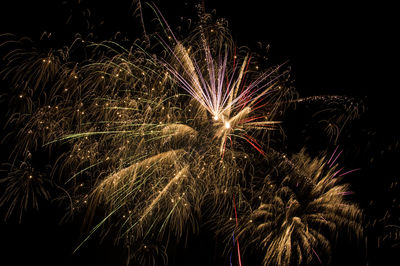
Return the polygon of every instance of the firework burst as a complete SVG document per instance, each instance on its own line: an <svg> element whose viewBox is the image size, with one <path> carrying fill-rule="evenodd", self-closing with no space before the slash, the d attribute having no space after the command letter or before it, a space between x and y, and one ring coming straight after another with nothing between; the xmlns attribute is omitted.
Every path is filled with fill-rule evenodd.
<svg viewBox="0 0 400 266"><path fill-rule="evenodd" d="M243 207L238 226L228 223L222 227L226 229L225 235L235 230L244 250L259 250L264 256L263 265L283 265L309 263L314 262L329 263L329 257L332 247L331 240L337 232L355 232L358 237L362 237L361 212L357 206L345 200L345 196L351 193L347 184L340 184L343 176L352 171L343 172L343 168L338 170L338 165L330 162L324 157L317 159L312 159L302 151L291 158L291 164L283 161L279 167L280 176L278 180L270 175L263 180L264 187L255 192L259 195L259 203ZM280 180L282 173L285 173L284 178ZM326 258L323 262L321 258Z"/></svg>
<svg viewBox="0 0 400 266"><path fill-rule="evenodd" d="M68 191L68 208L70 215L81 210L87 213L86 220L95 224L78 248L93 234L102 229L107 233L112 227L118 231L117 238L129 244L132 254L140 253L144 256L133 256L141 263L156 263L149 255L160 254L162 262L166 263L165 247L172 235L176 239L183 239L198 231L200 221L206 217L221 217L210 228L229 228L228 238L235 230L239 262L240 258L239 239L247 246L254 243L266 251L264 263L288 264L295 258L309 262L314 247L329 251L330 245L327 237L319 229L324 227L332 231L343 225L360 232L358 221L360 213L356 206L345 202L343 196L346 186L337 184L339 179L334 176L335 167L322 174L323 160L304 159L304 153L287 163L287 159L280 161L286 165L296 164L295 169L269 190L260 190L253 182L254 176L247 170L255 165L254 160L280 157L274 152L269 152L268 141L271 132L279 128L282 112L292 100L293 92L288 82L288 73L283 65L260 71L255 58L250 51L236 47L222 22L203 19L188 38L180 39L175 36L160 13L155 9L166 36L146 35L147 40L156 41L157 46L145 49L136 42L128 49L112 41L96 43L77 37L69 47L44 51L25 47L26 40L7 41L21 47L6 54L7 65L1 73L14 84L13 98L16 108L9 113L9 128L16 129L7 137L16 143L11 159L27 164L23 154L52 151L53 167L46 180ZM12 202L9 214L16 204L14 199L28 202L28 197L21 194L39 192L39 196L49 197L43 189L31 189L31 175L18 172L13 165L7 179L6 196L2 197L1 203ZM261 195L265 200L257 208L245 215L244 209L251 210L254 203ZM233 211L236 215L234 229L229 221ZM99 218L98 209L104 216ZM270 181L264 179L263 186Z"/></svg>

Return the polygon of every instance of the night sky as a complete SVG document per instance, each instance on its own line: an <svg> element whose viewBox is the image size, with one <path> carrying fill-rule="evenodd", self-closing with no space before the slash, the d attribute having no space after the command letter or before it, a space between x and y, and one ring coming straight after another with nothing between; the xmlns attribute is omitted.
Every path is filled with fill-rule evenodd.
<svg viewBox="0 0 400 266"><path fill-rule="evenodd" d="M343 95L351 97L362 106L359 118L348 124L343 131L337 142L343 152L341 163L350 169L362 168L346 179L355 193L348 198L360 205L365 215L365 232L369 242L341 239L333 254L332 265L342 265L349 263L356 265L397 265L392 261L400 251L400 238L388 234L387 225L400 226L399 175L398 167L400 142L397 93L398 89L398 42L395 37L398 33L393 6L363 2L349 4L345 1L299 1L295 4L285 1L248 1L206 0L205 7L208 12L215 10L215 17L226 18L234 40L240 45L245 45L254 50L259 49L259 43L271 45L266 55L271 65L287 61L291 69L291 77L300 97L315 95ZM74 255L70 255L82 237L79 217L71 222L59 223L63 213L54 203L43 201L38 211L32 210L25 214L20 225L16 219L3 220L4 209L0 209L0 265L125 265L124 250L112 245L112 240L106 239L100 244L98 239L93 239ZM116 32L130 40L135 39L142 31L138 18L131 14L133 10L129 0L103 1L68 0L38 1L14 0L0 7L0 33L14 33L21 37L26 36L37 40L43 32L53 33L54 44L62 45L69 42L78 31L83 36L91 34L96 41L112 38ZM326 150L332 151L336 146L315 127L317 120L313 115L319 107L311 105L289 111L284 126L287 130L286 146L289 151L296 152L305 146L315 155ZM191 239L187 248L180 245L171 247L169 265L212 265L220 262L214 253L216 249L210 233L201 231L201 236ZM160 1L154 1L173 29L185 24L188 19L196 20L195 1ZM8 102L1 102L1 114L2 126ZM7 93L7 83L2 81L0 94ZM7 149L7 143L2 143L0 150ZM2 153L1 162L7 161ZM87 22L95 28L88 29ZM152 14L144 12L148 19Z"/></svg>

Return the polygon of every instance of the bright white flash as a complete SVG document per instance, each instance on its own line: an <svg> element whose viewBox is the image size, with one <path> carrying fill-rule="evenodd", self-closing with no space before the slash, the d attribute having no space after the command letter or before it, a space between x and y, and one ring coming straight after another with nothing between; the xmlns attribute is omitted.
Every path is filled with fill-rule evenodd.
<svg viewBox="0 0 400 266"><path fill-rule="evenodd" d="M232 125L228 122L225 122L225 128L229 129L231 126Z"/></svg>
<svg viewBox="0 0 400 266"><path fill-rule="evenodd" d="M212 118L216 121L219 119L218 115L216 115Z"/></svg>

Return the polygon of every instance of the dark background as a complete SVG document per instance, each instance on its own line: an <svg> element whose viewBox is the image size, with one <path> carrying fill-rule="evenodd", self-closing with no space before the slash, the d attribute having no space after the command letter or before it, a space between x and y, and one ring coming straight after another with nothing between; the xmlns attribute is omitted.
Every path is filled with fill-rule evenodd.
<svg viewBox="0 0 400 266"><path fill-rule="evenodd" d="M215 17L227 18L235 42L251 47L258 47L258 42L271 45L267 56L272 64L289 61L295 87L301 96L334 94L349 96L363 104L365 110L359 119L346 127L338 142L344 152L341 163L350 169L362 168L347 180L356 194L349 199L358 202L363 209L366 217L365 229L368 240L367 244L349 240L350 244L336 247L332 263L339 265L350 263L358 265L389 265L399 252L400 238L386 236L386 224L400 225L398 193L399 134L398 123L398 44L395 39L398 34L397 20L394 7L384 4L348 1L299 1L295 4L288 1L265 1L249 0L245 1L209 0L204 3L207 11L217 10ZM142 30L139 21L133 14L132 1L88 1L82 0L56 1L38 1L14 0L0 6L0 33L10 32L37 40L43 32L51 32L60 45L67 44L78 31L85 36L91 32L99 40L111 38L118 31L123 35L133 40ZM40 211L28 211L20 225L15 220L1 221L0 238L1 246L0 265L124 265L124 252L107 241L101 244L93 240L75 255L70 255L80 240L79 221L58 225L62 212L53 204L44 202ZM315 153L326 150L333 150L334 145L320 136L319 132L308 132L312 125L306 124L312 111L301 107L295 112L288 112L288 149L295 152L305 145ZM204 236L191 241L185 251L177 247L175 253L180 255L170 257L170 265L212 265L214 259L212 238L205 231ZM186 23L188 18L196 19L195 1L160 1L155 2L173 29ZM2 120L8 103L2 103ZM1 93L8 89L2 84ZM369 226L374 221L379 221L373 226ZM149 20L151 13L145 14ZM95 29L88 29L93 24ZM381 242L378 249L378 238Z"/></svg>

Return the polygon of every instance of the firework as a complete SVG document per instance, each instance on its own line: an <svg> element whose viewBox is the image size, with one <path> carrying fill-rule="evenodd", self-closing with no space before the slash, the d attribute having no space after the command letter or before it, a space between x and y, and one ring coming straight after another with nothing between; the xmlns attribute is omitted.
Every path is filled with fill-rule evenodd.
<svg viewBox="0 0 400 266"><path fill-rule="evenodd" d="M224 227L230 230L225 235L230 238L233 230L239 265L241 260L239 239L246 245L256 244L266 251L264 263L288 264L295 258L309 262L313 249L330 251L328 238L319 231L324 226L333 232L337 227L346 226L358 232L360 212L357 207L343 201L343 194L348 188L344 185L338 185L334 166L322 174L323 161L306 159L303 153L289 162L286 158L281 160L282 165L296 165L286 177L266 191L254 185L254 176L249 170L256 165L255 161L280 158L269 147L269 139L274 131L280 128L282 113L292 101L293 91L288 82L288 73L284 64L260 72L256 58L250 51L236 47L223 23L212 21L210 17L202 20L189 37L181 39L175 36L158 10L154 8L166 35L146 35L146 40L158 43L153 47L145 49L136 42L128 49L112 41L96 43L80 38L74 40L70 46L46 51L31 48L15 49L6 55L7 64L1 73L14 84L12 93L16 108L9 116L9 128L16 129L7 137L16 143L10 158L24 166L28 161L22 154L39 154L44 151L51 152L52 171L41 178L67 192L68 213L86 212L86 223L92 222L92 228L77 248L84 244L92 235L103 229L106 233L112 228L118 231L116 239L128 244L133 255L139 253L144 256L133 256L141 263L156 263L151 254L160 254L160 260L166 263L165 246L170 238L183 239L198 231L200 221L210 215L211 228ZM12 202L9 213L13 211L16 201L30 201L24 194L39 192L39 196L49 197L39 182L39 189L32 189L31 174L16 172L14 164L7 180L6 193L0 203ZM261 196L265 199L255 210L247 213ZM15 40L14 45L25 46L25 40ZM235 212L234 229L229 221ZM261 188L270 181L264 179ZM244 220L247 214L251 220Z"/></svg>
<svg viewBox="0 0 400 266"><path fill-rule="evenodd" d="M235 226L236 234L240 240L243 247L249 250L259 250L264 256L263 265L283 265L309 263L313 262L324 264L329 262L329 254L331 254L331 240L336 232L353 232L362 237L361 212L357 206L345 200L345 196L351 193L347 184L340 184L342 177L349 173L339 169L337 164L329 164L328 160L323 157L319 159L312 159L302 151L291 159L295 167L284 162L280 166L280 174L285 173L283 179L276 179L270 175L265 178L262 184L270 184L257 190L259 197L259 203L248 206L240 216L239 227ZM232 230L232 224L227 223L224 228L228 232ZM323 263L321 258L326 258Z"/></svg>

